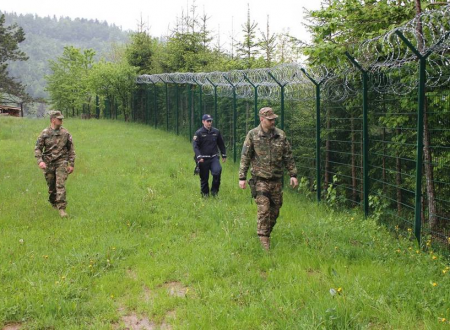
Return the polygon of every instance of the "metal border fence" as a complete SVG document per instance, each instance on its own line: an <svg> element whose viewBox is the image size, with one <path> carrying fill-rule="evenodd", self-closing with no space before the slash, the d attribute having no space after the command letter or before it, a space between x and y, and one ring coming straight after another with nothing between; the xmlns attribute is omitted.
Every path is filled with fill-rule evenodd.
<svg viewBox="0 0 450 330"><path fill-rule="evenodd" d="M138 76L138 87L132 99L132 120L144 123L191 138L195 130L200 126L202 113L211 113L215 119L215 125L221 129L234 161L238 161L238 151L248 130L259 124L258 109L264 106L272 106L280 115L278 127L285 130L291 140L300 175L301 188L314 194L317 200L352 207L361 207L365 215L373 214L386 223L414 234L420 245L422 237L450 246L450 130L449 126L450 102L449 88L450 76L450 5L440 10L427 11L401 26L378 37L365 41L345 54L349 63L333 70L323 67L311 67L301 64L285 64L273 68L203 73L169 73ZM106 118L118 118L111 104L106 104L103 113Z"/></svg>

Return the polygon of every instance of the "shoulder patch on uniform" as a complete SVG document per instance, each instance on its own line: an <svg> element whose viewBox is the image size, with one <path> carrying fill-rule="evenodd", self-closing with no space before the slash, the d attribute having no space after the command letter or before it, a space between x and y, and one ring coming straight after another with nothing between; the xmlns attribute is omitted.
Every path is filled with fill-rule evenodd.
<svg viewBox="0 0 450 330"><path fill-rule="evenodd" d="M197 136L195 135L194 134L193 140L197 140Z"/></svg>

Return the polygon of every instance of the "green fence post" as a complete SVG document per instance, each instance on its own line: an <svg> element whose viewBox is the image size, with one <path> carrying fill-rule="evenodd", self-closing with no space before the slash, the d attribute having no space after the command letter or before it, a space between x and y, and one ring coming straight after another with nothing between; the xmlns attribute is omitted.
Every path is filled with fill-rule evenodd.
<svg viewBox="0 0 450 330"><path fill-rule="evenodd" d="M150 92L147 83L145 86L145 121L146 125L148 125L149 119L149 96Z"/></svg>
<svg viewBox="0 0 450 330"><path fill-rule="evenodd" d="M218 107L217 90L217 86L214 86L214 116L216 128L218 125Z"/></svg>
<svg viewBox="0 0 450 330"><path fill-rule="evenodd" d="M193 104L192 99L192 85L188 84L187 83L188 91L188 98L189 116L189 138L190 140L193 136L192 131L192 116L193 118L192 108Z"/></svg>
<svg viewBox="0 0 450 330"><path fill-rule="evenodd" d="M168 78L175 84L176 96L176 112L175 116L176 124L176 134L179 135L179 125L178 121L179 113L179 97L178 84L169 76Z"/></svg>
<svg viewBox="0 0 450 330"><path fill-rule="evenodd" d="M368 189L369 184L368 171L369 164L368 153L369 146L368 127L368 120L367 116L368 112L368 72L357 62L355 58L351 56L347 51L345 54L351 63L360 71L361 71L363 84L362 88L363 94L363 119L362 123L363 137L363 194L364 202L363 200L364 214L366 218L369 212Z"/></svg>
<svg viewBox="0 0 450 330"><path fill-rule="evenodd" d="M98 95L96 95L96 99L95 103L96 107L96 118L98 119L100 118L100 114L99 99Z"/></svg>
<svg viewBox="0 0 450 330"><path fill-rule="evenodd" d="M259 85L255 85L248 77L246 73L243 74L245 80L250 83L250 84L254 89L254 123L255 127L259 125L258 105L258 89Z"/></svg>
<svg viewBox="0 0 450 330"><path fill-rule="evenodd" d="M233 159L235 163L237 160L236 142L237 134L237 114L236 95L236 89L234 84L224 75L223 74L224 79L232 86L233 94Z"/></svg>
<svg viewBox="0 0 450 330"><path fill-rule="evenodd" d="M280 99L281 105L281 118L280 125L282 130L284 130L284 90L287 83L283 84L278 81L272 74L271 72L268 72L268 75L280 86L281 90L281 101Z"/></svg>
<svg viewBox="0 0 450 330"><path fill-rule="evenodd" d="M199 85L199 118L200 122L203 114L203 92L202 85Z"/></svg>
<svg viewBox="0 0 450 330"><path fill-rule="evenodd" d="M133 91L131 98L131 105L132 121L135 122L136 120L136 103L137 95L136 91ZM115 113L117 113L117 110L115 110Z"/></svg>
<svg viewBox="0 0 450 330"><path fill-rule="evenodd" d="M195 83L196 83L199 88L199 114L200 122L203 114L202 107L202 85L194 78L192 78Z"/></svg>
<svg viewBox="0 0 450 330"><path fill-rule="evenodd" d="M215 127L218 127L217 109L217 85L212 82L207 76L206 79L213 87L214 89L214 115Z"/></svg>
<svg viewBox="0 0 450 330"><path fill-rule="evenodd" d="M411 51L416 55L419 60L419 75L418 98L417 127L417 132L416 177L415 202L415 221L414 232L419 245L420 245L421 235L421 215L422 201L421 199L422 195L421 191L422 187L422 177L423 155L423 117L425 101L426 63L426 59L433 51L429 51L423 56L406 38L399 30L395 31L395 32Z"/></svg>
<svg viewBox="0 0 450 330"><path fill-rule="evenodd" d="M320 202L321 200L321 156L320 158L321 150L321 121L320 112L321 104L320 91L321 93L320 87L324 79L318 82L314 79L307 73L305 69L301 68L301 70L310 81L315 85L316 97L316 171L317 193L317 201Z"/></svg>
<svg viewBox="0 0 450 330"><path fill-rule="evenodd" d="M136 91L134 102L135 112L135 121L139 121L140 122L142 120L141 115L143 95L142 90L137 90L139 91ZM116 113L116 120L117 118L117 111Z"/></svg>
<svg viewBox="0 0 450 330"><path fill-rule="evenodd" d="M168 83L164 81L163 82L165 86L166 104L166 131L170 130L169 129L169 104L168 87Z"/></svg>
<svg viewBox="0 0 450 330"><path fill-rule="evenodd" d="M154 85L154 125L156 130L158 126L158 113L157 96L157 86L155 82Z"/></svg>
<svg viewBox="0 0 450 330"><path fill-rule="evenodd" d="M140 86L139 94L137 93L136 92L135 105L136 111L135 109L136 120L140 122L142 122L144 118L143 117L144 114L143 101L145 95L144 94L145 91L142 90L142 86Z"/></svg>
<svg viewBox="0 0 450 330"><path fill-rule="evenodd" d="M157 89L156 82L155 82L149 78L146 78L153 84L154 90L154 94L153 92L154 100L154 124L155 130L157 127Z"/></svg>
<svg viewBox="0 0 450 330"><path fill-rule="evenodd" d="M176 134L179 135L179 90L178 85L179 84L175 83L176 93Z"/></svg>
<svg viewBox="0 0 450 330"><path fill-rule="evenodd" d="M108 98L106 98L105 101L105 112L107 112L107 118L105 114L105 118L111 119L110 116L110 103Z"/></svg>

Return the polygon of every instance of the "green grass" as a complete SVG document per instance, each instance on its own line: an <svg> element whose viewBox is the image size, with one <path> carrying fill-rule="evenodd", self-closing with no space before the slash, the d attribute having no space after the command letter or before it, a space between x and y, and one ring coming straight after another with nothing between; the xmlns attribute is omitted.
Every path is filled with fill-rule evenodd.
<svg viewBox="0 0 450 330"><path fill-rule="evenodd" d="M445 272L448 262L437 254L418 252L414 243L406 238L395 239L384 228L352 211L339 212L315 204L286 187L281 215L273 233L271 253L263 252L256 236L256 205L250 201L249 190L238 189L237 165L231 162L224 163L220 198L200 198L198 177L193 175L192 147L186 139L141 125L107 121L66 119L65 125L73 135L77 156L75 171L67 181L69 219L61 219L47 201L45 180L34 159L33 151L35 140L48 121L0 117L0 328L7 324L20 324L21 329L123 329L129 326L125 317L131 315L150 320L157 328L188 329L442 329L450 326L450 271ZM340 291L333 297L329 289Z"/></svg>

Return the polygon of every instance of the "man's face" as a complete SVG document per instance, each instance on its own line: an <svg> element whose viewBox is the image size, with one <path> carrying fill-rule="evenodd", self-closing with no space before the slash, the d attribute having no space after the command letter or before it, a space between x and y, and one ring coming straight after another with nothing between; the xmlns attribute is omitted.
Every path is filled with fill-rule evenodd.
<svg viewBox="0 0 450 330"><path fill-rule="evenodd" d="M262 126L264 130L271 130L275 128L275 119L268 119L264 117L260 117L261 123Z"/></svg>
<svg viewBox="0 0 450 330"><path fill-rule="evenodd" d="M53 127L57 129L61 127L62 126L63 120L58 118L52 118L51 121Z"/></svg>
<svg viewBox="0 0 450 330"><path fill-rule="evenodd" d="M202 120L202 122L205 128L210 129L212 126L212 120L210 119L206 120Z"/></svg>

